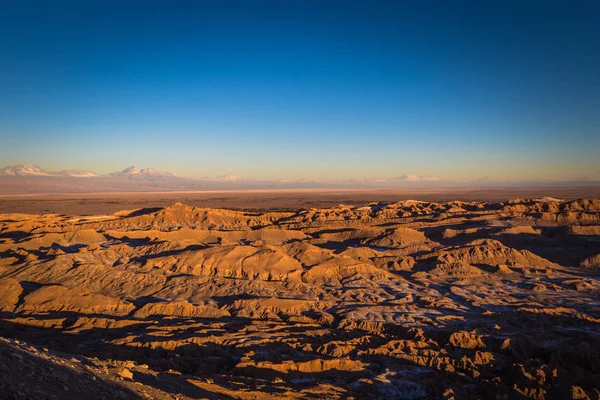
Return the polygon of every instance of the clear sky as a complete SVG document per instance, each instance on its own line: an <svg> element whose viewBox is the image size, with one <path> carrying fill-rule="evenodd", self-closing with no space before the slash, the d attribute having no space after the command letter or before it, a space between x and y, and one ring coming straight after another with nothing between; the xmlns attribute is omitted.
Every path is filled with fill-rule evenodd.
<svg viewBox="0 0 600 400"><path fill-rule="evenodd" d="M500 179L600 179L600 2L594 1L299 1L227 1L3 1L0 7L0 165L32 163L49 170L80 168L107 174L130 165L150 167L192 177L209 176L232 172L263 179L395 177L403 174L438 175L453 179L471 179L487 175Z"/></svg>

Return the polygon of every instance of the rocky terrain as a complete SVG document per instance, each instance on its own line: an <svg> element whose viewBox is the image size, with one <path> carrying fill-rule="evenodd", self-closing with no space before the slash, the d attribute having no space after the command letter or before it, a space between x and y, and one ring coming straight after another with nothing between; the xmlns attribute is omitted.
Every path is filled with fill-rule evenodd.
<svg viewBox="0 0 600 400"><path fill-rule="evenodd" d="M9 399L83 398L98 399L258 399L292 398L525 399L600 399L600 200L539 199L515 199L504 202L433 202L405 201L269 212L241 211L193 207L179 203L163 208L126 210L104 215L0 214L0 394Z"/></svg>

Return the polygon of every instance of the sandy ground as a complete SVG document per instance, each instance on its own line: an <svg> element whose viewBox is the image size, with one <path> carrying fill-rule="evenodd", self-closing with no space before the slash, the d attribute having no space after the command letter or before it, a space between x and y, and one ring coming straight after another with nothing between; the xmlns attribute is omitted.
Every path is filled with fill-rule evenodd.
<svg viewBox="0 0 600 400"><path fill-rule="evenodd" d="M563 199L600 198L600 187L555 187L549 188L534 187L530 188L471 188L431 189L375 190L331 190L317 189L295 190L270 190L179 192L126 192L29 195L0 195L0 213L14 212L33 213L89 214L110 213L125 209L163 207L178 201L187 204L199 207L221 208L245 210L294 210L300 208L329 207L341 204L364 205L375 201L388 202L413 199L428 201L505 201L512 198L537 198L547 196Z"/></svg>

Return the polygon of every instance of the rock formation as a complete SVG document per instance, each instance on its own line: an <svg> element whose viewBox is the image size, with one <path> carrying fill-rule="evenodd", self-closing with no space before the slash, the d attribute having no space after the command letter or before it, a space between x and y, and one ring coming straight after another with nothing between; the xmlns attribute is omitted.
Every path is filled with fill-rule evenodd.
<svg viewBox="0 0 600 400"><path fill-rule="evenodd" d="M504 203L451 202L437 203L410 201L280 212L251 212L197 208L178 203L162 209L129 210L107 215L88 216L0 214L0 392L11 398L217 398L423 398L470 399L474 398L599 399L600 388L600 200L515 199Z"/></svg>

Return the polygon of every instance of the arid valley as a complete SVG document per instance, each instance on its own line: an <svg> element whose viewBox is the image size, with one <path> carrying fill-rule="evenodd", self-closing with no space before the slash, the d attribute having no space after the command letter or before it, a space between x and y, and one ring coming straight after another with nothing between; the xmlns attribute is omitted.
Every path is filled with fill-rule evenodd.
<svg viewBox="0 0 600 400"><path fill-rule="evenodd" d="M2 1L0 21L0 400L289 400L600 400L600 5L600 1L484 1L136 0L116 1Z"/></svg>
<svg viewBox="0 0 600 400"><path fill-rule="evenodd" d="M278 194L229 195L222 208L197 207L173 201L177 194L154 194L154 201L99 200L82 204L63 196L55 198L51 206L3 197L0 232L0 394L8 399L176 399L379 398L426 399L599 399L600 389L600 200L559 200L552 197L474 200L472 193L445 193L468 201L392 200L393 193L379 202L332 205L339 197L362 198L354 193L301 194L319 204L293 209L301 201ZM5 211L20 203L28 214ZM69 212L66 201L71 201L75 212Z"/></svg>

